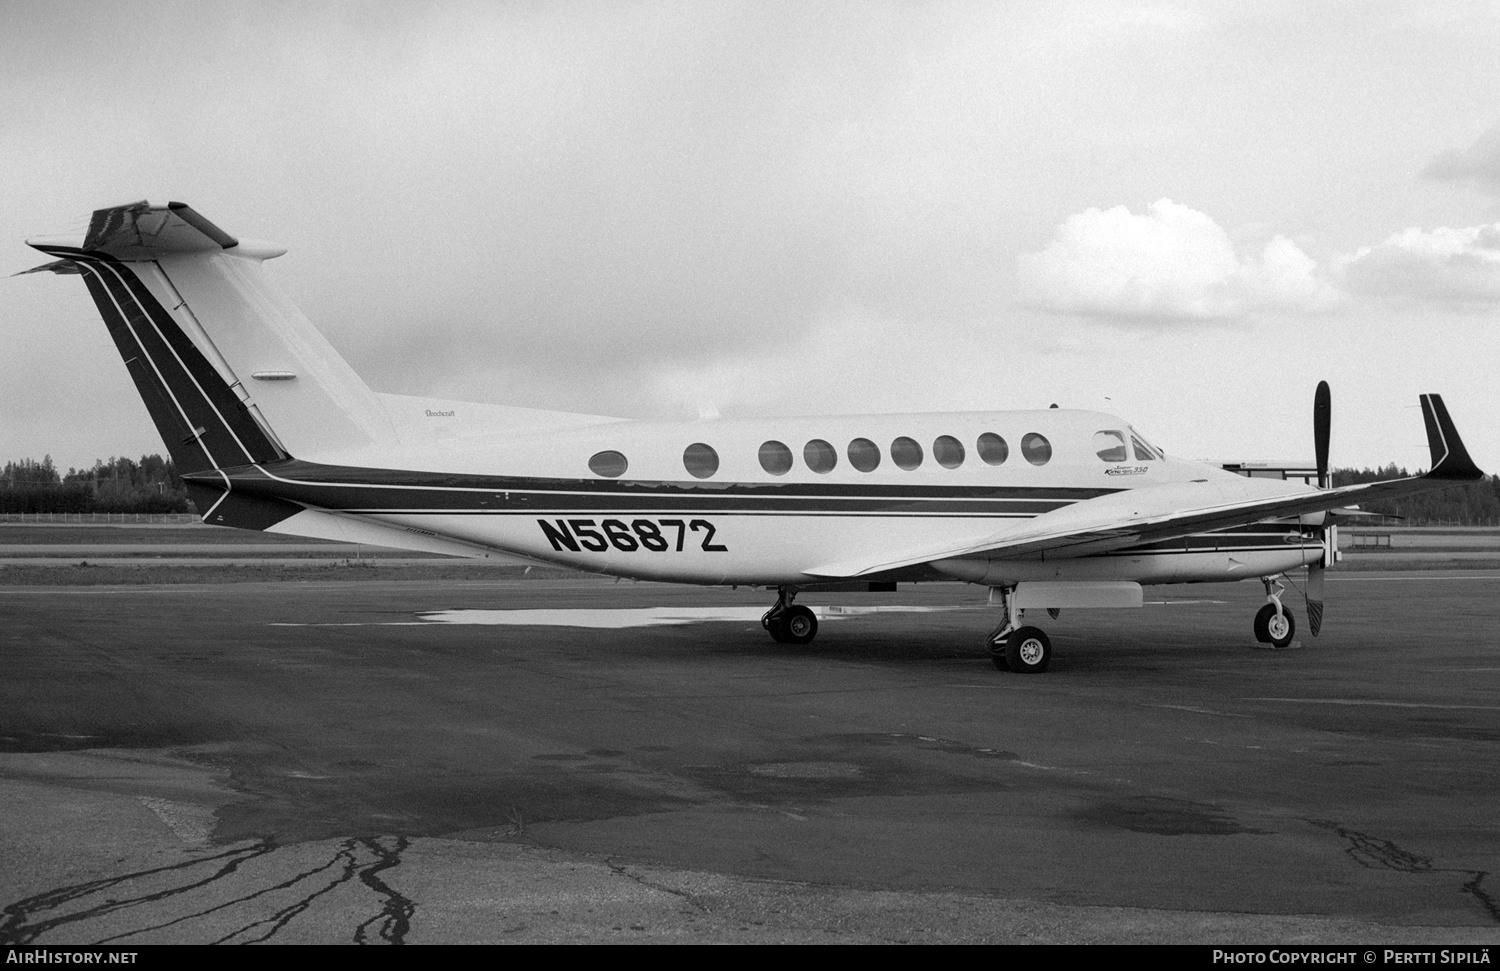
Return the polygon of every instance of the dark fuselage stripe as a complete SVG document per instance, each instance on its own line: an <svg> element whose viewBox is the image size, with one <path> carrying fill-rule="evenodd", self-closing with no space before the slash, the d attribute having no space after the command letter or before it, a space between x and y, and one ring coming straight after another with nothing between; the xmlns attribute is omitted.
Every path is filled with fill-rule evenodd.
<svg viewBox="0 0 1500 971"><path fill-rule="evenodd" d="M1123 491L1118 489L1035 486L978 485L960 486L912 486L892 484L825 483L687 482L668 480L612 480L441 473L325 465L295 460L230 470L237 480L261 478L288 483L329 488L362 489L378 487L449 492L516 492L602 496L652 496L669 495L715 498L723 497L856 499L861 498L924 500L942 499L1073 502Z"/></svg>

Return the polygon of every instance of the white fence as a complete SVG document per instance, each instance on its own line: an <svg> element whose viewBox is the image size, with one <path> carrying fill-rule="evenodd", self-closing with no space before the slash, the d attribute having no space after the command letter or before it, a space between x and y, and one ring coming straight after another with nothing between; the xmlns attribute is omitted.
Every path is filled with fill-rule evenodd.
<svg viewBox="0 0 1500 971"><path fill-rule="evenodd" d="M75 523L79 524L98 523L131 524L194 524L200 521L196 514L85 513L0 513L0 523L44 524L49 523Z"/></svg>

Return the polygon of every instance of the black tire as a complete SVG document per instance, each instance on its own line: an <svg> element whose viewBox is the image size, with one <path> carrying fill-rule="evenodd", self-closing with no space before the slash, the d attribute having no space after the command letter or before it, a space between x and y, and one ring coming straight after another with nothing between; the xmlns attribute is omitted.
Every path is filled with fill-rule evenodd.
<svg viewBox="0 0 1500 971"><path fill-rule="evenodd" d="M1010 672L1010 667L1004 650L997 651L992 649L990 653L991 660L997 670L1005 672Z"/></svg>
<svg viewBox="0 0 1500 971"><path fill-rule="evenodd" d="M1045 633L1039 628L1027 626L1019 629L1012 634L1006 647L1005 658L1010 671L1018 673L1042 673L1048 668L1051 658L1051 650L1050 641Z"/></svg>
<svg viewBox="0 0 1500 971"><path fill-rule="evenodd" d="M786 635L782 623L783 618L778 617L770 620L763 620L763 625L775 642L780 643L786 641Z"/></svg>
<svg viewBox="0 0 1500 971"><path fill-rule="evenodd" d="M818 624L814 611L804 606L799 605L789 608L779 619L779 626L783 642L800 645L810 643L817 634Z"/></svg>
<svg viewBox="0 0 1500 971"><path fill-rule="evenodd" d="M1258 642L1269 643L1278 648L1287 647L1293 640L1296 626L1294 615L1284 607L1278 620L1276 604L1267 603L1258 612L1254 621L1254 633Z"/></svg>

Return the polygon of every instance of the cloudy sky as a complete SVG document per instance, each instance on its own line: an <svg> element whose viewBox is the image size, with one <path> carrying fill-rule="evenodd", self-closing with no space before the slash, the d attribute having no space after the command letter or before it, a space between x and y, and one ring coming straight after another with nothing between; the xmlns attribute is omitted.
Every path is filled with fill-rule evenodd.
<svg viewBox="0 0 1500 971"><path fill-rule="evenodd" d="M24 237L82 229L92 209L142 198L184 200L231 233L291 247L267 268L377 390L641 417L696 417L703 402L726 416L1066 406L1122 413L1172 454L1223 458L1310 457L1312 388L1321 377L1334 385L1334 464L1427 463L1416 394L1440 390L1482 467L1500 470L1500 9L1494 2L988 3L120 3L9 0L0 7L0 274L41 263ZM79 280L34 275L0 279L0 460L50 453L62 467L163 449Z"/></svg>

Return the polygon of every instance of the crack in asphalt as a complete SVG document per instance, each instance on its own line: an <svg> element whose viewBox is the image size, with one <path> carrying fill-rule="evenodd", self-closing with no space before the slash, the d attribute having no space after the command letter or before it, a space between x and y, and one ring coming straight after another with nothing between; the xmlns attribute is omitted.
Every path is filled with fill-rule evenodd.
<svg viewBox="0 0 1500 971"><path fill-rule="evenodd" d="M209 857L48 890L0 908L5 920L0 925L0 944L28 944L44 933L67 924L93 919L121 910L163 900L202 888L234 872L245 862L272 852L276 847L267 840L249 846L233 849ZM37 916L133 881L194 868L220 861L221 866L210 875L179 886L122 900L107 899L102 903L79 911L33 920Z"/></svg>
<svg viewBox="0 0 1500 971"><path fill-rule="evenodd" d="M710 914L709 910L693 893L652 882L641 875L631 872L626 865L617 863L607 857L604 861L611 871L649 890L670 894L681 899L701 914L706 916Z"/></svg>
<svg viewBox="0 0 1500 971"><path fill-rule="evenodd" d="M1370 869L1384 868L1407 873L1453 873L1469 878L1461 886L1462 892L1471 896L1493 921L1500 923L1500 901L1481 886L1489 871L1434 867L1431 859L1409 852L1393 842L1341 826L1332 820L1308 820L1314 825L1334 832L1349 843L1344 852L1361 866Z"/></svg>
<svg viewBox="0 0 1500 971"><path fill-rule="evenodd" d="M396 836L393 848L387 848L374 838L361 841L377 858L375 863L358 869L359 880L385 900L380 912L357 925L353 942L361 944L370 943L365 932L378 921L382 923L376 928L376 935L382 941L392 944L404 944L416 906L415 902L393 889L378 876L379 872L398 866L401 862L401 855L410 844L406 836Z"/></svg>
<svg viewBox="0 0 1500 971"><path fill-rule="evenodd" d="M417 904L391 887L380 874L398 865L410 841L398 835L388 845L379 838L353 837L340 841L330 859L274 884L261 887L182 916L121 931L92 943L111 943L204 918L279 891L290 890L314 880L320 885L307 888L299 899L215 939L212 943L255 943L269 940L323 897L355 879L377 895L379 910L354 928L353 943L404 944ZM92 920L199 891L237 872L244 864L282 849L270 841L266 840L207 857L45 891L0 908L0 944L27 944L60 927ZM70 905L85 904L103 892L129 887L131 883L179 874L191 875L195 869L216 864L212 872L174 887L115 898L65 913L57 912Z"/></svg>

